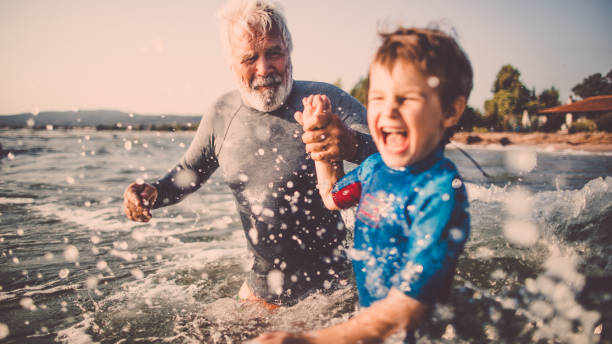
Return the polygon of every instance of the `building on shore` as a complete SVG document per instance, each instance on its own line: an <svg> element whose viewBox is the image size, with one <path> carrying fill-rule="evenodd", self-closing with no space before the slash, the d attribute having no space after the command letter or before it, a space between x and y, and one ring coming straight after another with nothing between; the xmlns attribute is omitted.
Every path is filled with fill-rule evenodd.
<svg viewBox="0 0 612 344"><path fill-rule="evenodd" d="M567 104L540 110L539 113L540 117L538 122L543 123L549 123L554 116L556 120L555 122L564 125L566 130L570 128L576 123L590 121L594 122L597 126L596 130L607 131L612 131L612 95L593 96L579 101L571 101ZM565 115L565 118L559 118L560 115Z"/></svg>

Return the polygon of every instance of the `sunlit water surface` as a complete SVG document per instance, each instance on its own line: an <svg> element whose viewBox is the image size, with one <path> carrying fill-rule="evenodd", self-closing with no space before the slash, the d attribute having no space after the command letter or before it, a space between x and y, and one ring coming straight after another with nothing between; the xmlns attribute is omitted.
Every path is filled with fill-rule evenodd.
<svg viewBox="0 0 612 344"><path fill-rule="evenodd" d="M187 149L193 133L148 132L44 131L0 131L3 150L0 162L0 341L8 343L46 343L54 341L70 343L114 343L135 342L158 343L240 343L268 330L303 331L344 321L359 311L354 288L341 289L330 295L314 295L292 307L270 313L259 306L238 302L235 296L250 265L244 237L231 194L219 172L197 192L178 205L154 211L154 218L148 225L129 222L121 211L123 189L129 182L140 179L149 181L163 175ZM610 340L612 309L612 155L571 151L537 150L518 147L464 147L493 178L485 178L467 158L451 145L446 154L456 163L465 180L471 204L472 232L461 260L448 304L437 305L417 333L420 342L567 342L584 343ZM400 334L388 340L389 344L401 342Z"/></svg>

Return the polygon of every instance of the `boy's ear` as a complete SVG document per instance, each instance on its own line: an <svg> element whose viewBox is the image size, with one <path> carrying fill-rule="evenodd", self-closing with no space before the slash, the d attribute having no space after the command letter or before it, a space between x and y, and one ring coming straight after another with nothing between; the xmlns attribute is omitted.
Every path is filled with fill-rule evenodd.
<svg viewBox="0 0 612 344"><path fill-rule="evenodd" d="M450 128L458 123L465 109L466 105L466 96L460 96L455 99L451 105L450 110L447 116L443 119L443 124L445 128Z"/></svg>

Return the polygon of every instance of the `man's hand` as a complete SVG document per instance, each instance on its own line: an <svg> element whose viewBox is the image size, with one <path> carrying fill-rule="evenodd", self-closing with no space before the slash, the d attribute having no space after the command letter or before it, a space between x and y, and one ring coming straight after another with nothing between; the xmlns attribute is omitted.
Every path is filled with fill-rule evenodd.
<svg viewBox="0 0 612 344"><path fill-rule="evenodd" d="M151 206L155 203L158 194L156 188L148 184L139 184L134 182L127 187L124 193L124 210L128 218L131 220L139 222L148 222L152 217L150 210Z"/></svg>
<svg viewBox="0 0 612 344"><path fill-rule="evenodd" d="M354 133L348 128L344 124L338 115L332 113L331 103L326 95L312 95L303 99L304 107L304 113L298 111L295 114L296 121L302 125L305 132L301 137L306 146L306 150L311 156L312 160L323 160L334 161L349 160L356 154L357 146L357 139Z"/></svg>
<svg viewBox="0 0 612 344"><path fill-rule="evenodd" d="M253 340L248 342L250 344L315 344L316 342L314 338L308 335L304 334L295 334L284 332L270 332L259 336Z"/></svg>

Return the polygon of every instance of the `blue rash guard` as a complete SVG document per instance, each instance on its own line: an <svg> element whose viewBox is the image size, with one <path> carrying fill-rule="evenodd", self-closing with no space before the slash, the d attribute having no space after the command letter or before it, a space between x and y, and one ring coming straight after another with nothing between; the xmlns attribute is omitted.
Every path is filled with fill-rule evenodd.
<svg viewBox="0 0 612 344"><path fill-rule="evenodd" d="M352 259L361 307L369 307L373 302L386 298L392 286L413 299L429 305L443 299L448 295L457 260L469 235L469 224L468 203L465 188L454 164L445 158L442 146L420 162L401 169L393 169L385 165L379 153L374 154L336 183L331 193L335 202L342 209L358 204L355 223L354 246L348 253ZM414 337L410 332L406 338L409 342Z"/></svg>

